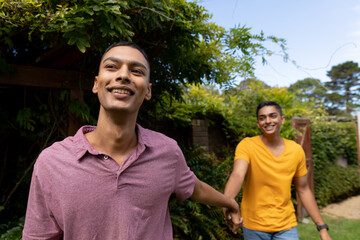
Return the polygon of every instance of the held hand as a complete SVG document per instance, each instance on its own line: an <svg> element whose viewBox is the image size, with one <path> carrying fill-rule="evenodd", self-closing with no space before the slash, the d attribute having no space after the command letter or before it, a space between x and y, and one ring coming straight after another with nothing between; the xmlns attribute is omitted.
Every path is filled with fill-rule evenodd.
<svg viewBox="0 0 360 240"><path fill-rule="evenodd" d="M321 240L331 240L331 238L327 230L325 229L321 229L323 230L319 230L321 231L319 232Z"/></svg>
<svg viewBox="0 0 360 240"><path fill-rule="evenodd" d="M233 199L231 199L232 205L231 203L232 207L230 208L223 208L223 210L224 218L226 222L235 234L241 229L243 222L243 220L240 214L239 206L235 200Z"/></svg>

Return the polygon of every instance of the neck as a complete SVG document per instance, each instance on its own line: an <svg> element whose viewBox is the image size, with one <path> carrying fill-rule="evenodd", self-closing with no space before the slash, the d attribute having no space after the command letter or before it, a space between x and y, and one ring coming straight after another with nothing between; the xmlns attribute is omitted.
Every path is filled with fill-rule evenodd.
<svg viewBox="0 0 360 240"><path fill-rule="evenodd" d="M260 136L261 138L261 139L265 145L270 146L275 146L283 143L283 140L281 136L279 135L281 134L268 135L264 135L264 134Z"/></svg>
<svg viewBox="0 0 360 240"><path fill-rule="evenodd" d="M102 107L100 110L97 127L93 132L86 134L87 139L94 148L107 154L111 156L123 155L129 153L132 149L136 147L137 143L137 135L135 130L136 126L136 116L129 116L129 114L121 113L110 113L105 111Z"/></svg>

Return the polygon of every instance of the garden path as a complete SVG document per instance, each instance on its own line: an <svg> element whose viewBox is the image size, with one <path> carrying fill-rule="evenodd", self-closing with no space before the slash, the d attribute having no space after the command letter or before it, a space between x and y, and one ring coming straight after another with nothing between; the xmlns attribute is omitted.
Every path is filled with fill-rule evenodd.
<svg viewBox="0 0 360 240"><path fill-rule="evenodd" d="M360 220L360 195L352 197L351 197L341 202L337 203L330 204L325 207L321 209L321 213L325 215L331 216L342 217L349 219L356 219Z"/></svg>

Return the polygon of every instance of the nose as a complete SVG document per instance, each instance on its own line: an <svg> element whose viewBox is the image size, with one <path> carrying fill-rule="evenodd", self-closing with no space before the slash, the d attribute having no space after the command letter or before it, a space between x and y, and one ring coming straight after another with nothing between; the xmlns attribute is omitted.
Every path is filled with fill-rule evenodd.
<svg viewBox="0 0 360 240"><path fill-rule="evenodd" d="M116 78L116 81L119 81L130 82L129 75L129 70L127 66L122 66L118 71Z"/></svg>
<svg viewBox="0 0 360 240"><path fill-rule="evenodd" d="M271 119L268 115L265 119L265 122L268 123L272 120Z"/></svg>

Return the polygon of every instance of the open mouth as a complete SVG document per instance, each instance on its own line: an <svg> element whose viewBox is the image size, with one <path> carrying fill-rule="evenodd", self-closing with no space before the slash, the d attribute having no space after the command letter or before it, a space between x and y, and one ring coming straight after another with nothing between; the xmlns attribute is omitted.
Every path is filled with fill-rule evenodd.
<svg viewBox="0 0 360 240"><path fill-rule="evenodd" d="M135 94L134 93L131 89L125 88L109 88L109 91L112 93L121 94L125 94L130 96Z"/></svg>
<svg viewBox="0 0 360 240"><path fill-rule="evenodd" d="M267 130L271 130L276 127L274 126L265 126L264 128Z"/></svg>
<svg viewBox="0 0 360 240"><path fill-rule="evenodd" d="M129 90L121 89L112 89L113 94L114 93L118 93L123 94L132 95L132 94Z"/></svg>

